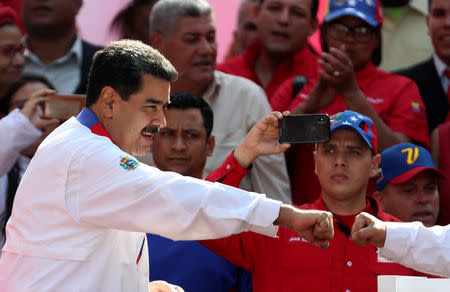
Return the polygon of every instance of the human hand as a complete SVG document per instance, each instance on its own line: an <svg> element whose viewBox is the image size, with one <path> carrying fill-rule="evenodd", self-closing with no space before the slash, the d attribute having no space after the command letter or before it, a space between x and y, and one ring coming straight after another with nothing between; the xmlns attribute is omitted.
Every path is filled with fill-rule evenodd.
<svg viewBox="0 0 450 292"><path fill-rule="evenodd" d="M287 150L291 146L288 144L280 144L278 140L279 140L278 120L291 113L287 111L282 114L279 112L273 112L266 116L253 126L243 141L238 146L234 152L235 159L245 168L248 168L253 161L259 156L279 153Z"/></svg>
<svg viewBox="0 0 450 292"><path fill-rule="evenodd" d="M40 90L32 94L27 102L26 102L21 110L21 113L28 118L33 125L37 128L42 130L49 127L59 124L59 119L46 119L41 116L43 115L42 108L38 105L42 102L46 100L48 95L54 94L56 92L53 90L46 89L44 90Z"/></svg>
<svg viewBox="0 0 450 292"><path fill-rule="evenodd" d="M304 210L296 208L290 205L282 204L280 210L279 216L273 224L284 226L295 231L306 240L320 248L326 248L329 246L329 242L333 237L334 234L333 217L331 212L312 210Z"/></svg>
<svg viewBox="0 0 450 292"><path fill-rule="evenodd" d="M149 283L149 292L184 292L184 290L179 286L167 283L166 281L153 281Z"/></svg>
<svg viewBox="0 0 450 292"><path fill-rule="evenodd" d="M364 246L368 243L373 245L377 247L383 247L385 243L386 237L386 224L380 220L373 216L367 213L363 212L356 216L354 223L352 227L351 236L351 240L356 244L360 246Z"/></svg>
<svg viewBox="0 0 450 292"><path fill-rule="evenodd" d="M319 70L319 78L323 78L325 80L335 88L338 93L344 96L351 95L355 91L359 90L359 87L356 81L353 65L349 57L342 50L335 48L330 48L329 52L322 52L322 59L318 61L323 70Z"/></svg>
<svg viewBox="0 0 450 292"><path fill-rule="evenodd" d="M330 105L336 97L337 92L329 83L325 78L320 76L316 82L313 86L309 94L307 99L293 110L292 113L297 114L305 114L316 113Z"/></svg>

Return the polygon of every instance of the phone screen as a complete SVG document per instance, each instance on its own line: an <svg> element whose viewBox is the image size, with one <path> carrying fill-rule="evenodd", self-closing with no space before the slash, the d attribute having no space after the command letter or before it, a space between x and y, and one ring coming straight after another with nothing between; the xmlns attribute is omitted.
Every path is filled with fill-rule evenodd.
<svg viewBox="0 0 450 292"><path fill-rule="evenodd" d="M292 115L285 117L279 121L279 139L280 143L312 143L325 142L330 139L330 120L328 115L324 114L305 114L301 115Z"/></svg>

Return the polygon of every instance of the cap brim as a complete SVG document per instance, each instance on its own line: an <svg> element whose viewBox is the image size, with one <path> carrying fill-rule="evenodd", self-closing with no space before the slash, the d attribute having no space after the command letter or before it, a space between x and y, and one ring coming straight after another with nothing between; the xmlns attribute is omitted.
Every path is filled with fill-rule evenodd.
<svg viewBox="0 0 450 292"><path fill-rule="evenodd" d="M380 25L380 23L375 19L364 14L353 8L351 8L347 7L347 8L337 10L328 14L324 17L324 21L327 22L331 21L337 18L344 16L353 16L361 19L365 21L370 25L374 27L376 27Z"/></svg>
<svg viewBox="0 0 450 292"><path fill-rule="evenodd" d="M388 183L397 184L402 184L408 181L420 173L428 170L432 171L439 175L442 178L446 178L446 176L443 172L436 168L430 167L418 167L414 168L409 170L410 171L405 172L398 176L390 180Z"/></svg>

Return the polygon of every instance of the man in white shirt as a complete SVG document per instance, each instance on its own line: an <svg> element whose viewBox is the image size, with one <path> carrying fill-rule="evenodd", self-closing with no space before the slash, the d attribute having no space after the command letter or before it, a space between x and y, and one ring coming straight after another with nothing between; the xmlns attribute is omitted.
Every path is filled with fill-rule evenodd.
<svg viewBox="0 0 450 292"><path fill-rule="evenodd" d="M55 130L43 141L24 175L16 195L12 213L6 228L7 238L0 261L0 287L5 291L148 291L148 254L144 232L161 235L176 240L217 238L249 230L275 237L278 225L290 227L319 247L326 247L333 234L331 213L318 211L303 211L259 195L216 183L212 183L167 172L139 163L132 155L142 155L150 152L153 134L165 125L164 110L169 102L170 83L178 76L176 70L159 52L137 41L125 40L111 44L95 56L89 79L86 108L75 118L70 119Z"/></svg>
<svg viewBox="0 0 450 292"><path fill-rule="evenodd" d="M368 243L380 248L379 255L383 257L419 271L446 277L450 277L450 225L442 226L425 227L421 222L402 223L392 222L384 222L367 213L363 212L356 217L352 230L351 235L353 241L360 246L364 246Z"/></svg>
<svg viewBox="0 0 450 292"><path fill-rule="evenodd" d="M450 81L449 77L450 61L450 45L447 37L450 32L450 27L448 24L450 20L450 1L446 0L428 0L429 8L429 14L427 15L426 22L428 29L428 33L432 41L434 52L433 56L426 60L410 67L396 72L396 73L410 78L417 83L419 89L426 109L429 128L430 132L439 125L450 118L449 113L450 94L449 89Z"/></svg>

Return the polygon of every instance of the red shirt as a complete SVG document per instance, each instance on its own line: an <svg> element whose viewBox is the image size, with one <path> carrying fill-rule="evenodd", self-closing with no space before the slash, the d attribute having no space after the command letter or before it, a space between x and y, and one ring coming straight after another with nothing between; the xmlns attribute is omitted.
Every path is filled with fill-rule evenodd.
<svg viewBox="0 0 450 292"><path fill-rule="evenodd" d="M238 188L243 178L251 171L251 167L248 169L243 168L235 158L234 155L234 150L220 166L208 175L205 180L213 182L219 182L231 186Z"/></svg>
<svg viewBox="0 0 450 292"><path fill-rule="evenodd" d="M377 292L377 275L413 275L420 274L397 263L387 263L378 258L377 250L374 246L368 245L364 247L357 246L351 241L346 233L350 230L355 216L345 216L341 221L347 221L347 230L341 227L335 222L335 233L328 249L319 249L302 238L296 232L286 228L280 227L277 239L250 232L243 233L222 239L205 241L201 243L234 264L252 272L254 291L263 292L269 292L280 291L285 292L304 291L327 292L343 292L347 290L354 292ZM366 210L384 221L398 221L395 217L383 212L374 198L368 197ZM301 206L302 209L312 209L327 210L320 198L312 204Z"/></svg>
<svg viewBox="0 0 450 292"><path fill-rule="evenodd" d="M265 90L265 91L270 103L271 98L277 89L285 80L294 75L299 75L306 76L308 80L316 80L318 68L317 62L318 58L312 51L308 45L307 45L292 57L286 58L283 62L279 64L272 77ZM247 78L247 79L251 80L263 88L265 88L257 75L255 69L255 64L257 57L261 54L262 47L260 42L256 41L249 46L244 52L243 54L232 58L221 64L217 65L217 70L230 74Z"/></svg>
<svg viewBox="0 0 450 292"><path fill-rule="evenodd" d="M379 70L371 63L356 73L356 81L377 113L390 129L404 134L426 147L429 147L429 136L425 108L421 99L420 93L415 83L408 78ZM313 145L297 144L290 148L286 154L288 170L291 182L293 201L296 205L313 202L318 196L320 192L320 186L314 171L313 153L314 149ZM313 86L312 82L308 82L298 94L292 100L292 77L280 86L271 101L272 109L281 111L293 109L306 100ZM328 107L322 109L317 113L326 113L331 115L348 109L342 96L338 95Z"/></svg>

